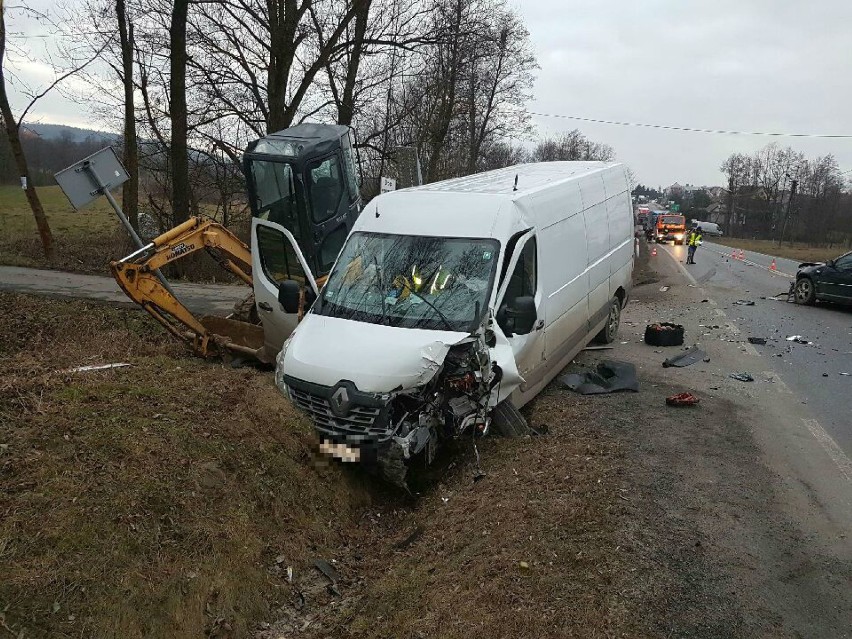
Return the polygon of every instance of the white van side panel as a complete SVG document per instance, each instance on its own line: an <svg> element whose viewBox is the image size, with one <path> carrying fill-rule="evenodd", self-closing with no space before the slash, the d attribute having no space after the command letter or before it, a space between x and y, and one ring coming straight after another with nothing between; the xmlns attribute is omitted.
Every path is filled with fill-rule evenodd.
<svg viewBox="0 0 852 639"><path fill-rule="evenodd" d="M606 202L602 202L584 210L584 215L588 249L589 292L588 303L590 318L593 322L597 312L608 304L610 299L610 262L608 258L610 251L610 244Z"/></svg>
<svg viewBox="0 0 852 639"><path fill-rule="evenodd" d="M568 341L575 341L588 330L588 278L585 228L583 215L579 213L539 231L539 245L542 267L540 275L546 299L545 328L545 358L550 359Z"/></svg>

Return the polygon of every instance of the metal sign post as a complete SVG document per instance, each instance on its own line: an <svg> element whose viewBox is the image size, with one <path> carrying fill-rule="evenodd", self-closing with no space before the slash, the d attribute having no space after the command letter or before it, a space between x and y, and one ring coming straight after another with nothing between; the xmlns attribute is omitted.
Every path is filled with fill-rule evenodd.
<svg viewBox="0 0 852 639"><path fill-rule="evenodd" d="M139 249L134 255L153 247L152 243L144 244L112 195L110 190L126 182L130 177L118 158L112 147L107 147L60 171L53 175L74 208L78 210L96 200L99 196L104 195L114 210L117 216ZM165 288L174 295L174 292L166 279L158 269L156 275Z"/></svg>

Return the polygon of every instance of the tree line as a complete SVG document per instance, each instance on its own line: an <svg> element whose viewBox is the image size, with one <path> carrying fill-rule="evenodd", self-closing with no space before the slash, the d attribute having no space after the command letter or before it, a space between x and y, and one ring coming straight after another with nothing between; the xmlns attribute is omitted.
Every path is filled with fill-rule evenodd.
<svg viewBox="0 0 852 639"><path fill-rule="evenodd" d="M764 239L796 241L827 245L852 243L852 195L847 191L844 176L832 154L811 159L789 147L770 144L751 155L736 153L728 157L719 168L728 180L724 205L726 234L736 237L754 237Z"/></svg>
<svg viewBox="0 0 852 639"><path fill-rule="evenodd" d="M122 134L123 161L132 177L123 187L124 208L135 226L140 205L168 225L177 224L199 210L199 202L214 202L224 217L243 187L238 160L248 141L308 120L353 126L363 176L394 175L407 151L418 153L424 181L430 182L534 159L612 159L613 148L588 140L577 130L532 143L533 129L526 105L531 95L537 65L526 26L508 0L88 0L69 15L41 16L55 30L62 63L55 67L57 79L73 74L86 81L85 101L99 122ZM31 142L20 143L19 128L23 119L6 108L1 115L19 176ZM39 219L37 196L34 190L27 195ZM5 77L0 78L0 103L5 103Z"/></svg>

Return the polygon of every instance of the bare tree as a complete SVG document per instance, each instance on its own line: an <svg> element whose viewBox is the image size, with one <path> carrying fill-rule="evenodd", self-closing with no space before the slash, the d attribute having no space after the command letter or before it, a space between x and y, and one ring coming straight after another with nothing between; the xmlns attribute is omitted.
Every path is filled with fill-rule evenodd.
<svg viewBox="0 0 852 639"><path fill-rule="evenodd" d="M615 150L609 145L591 141L578 130L578 128L568 132L543 138L538 141L532 154L533 161L612 161L615 157Z"/></svg>
<svg viewBox="0 0 852 639"><path fill-rule="evenodd" d="M7 92L6 74L7 32L5 19L6 6L0 1L0 112L24 190L35 220L45 255L50 260L54 255L54 241L47 217L29 174L27 159L21 143L20 128L26 117L37 103L41 99L70 77L78 73L95 59L102 49L98 51L92 56L80 61L72 61L72 66L64 70L55 70L55 78L45 87L38 89L27 89L23 91L29 100L17 118L13 114ZM27 10L36 15L42 16L31 10Z"/></svg>
<svg viewBox="0 0 852 639"><path fill-rule="evenodd" d="M116 0L115 9L119 30L121 52L122 70L121 77L124 95L123 152L124 165L128 172L130 178L123 184L122 197L122 205L125 213L134 229L139 230L138 213L139 185L138 151L137 144L136 119L134 96L134 39L133 22L127 18L125 0Z"/></svg>
<svg viewBox="0 0 852 639"><path fill-rule="evenodd" d="M178 224L188 219L190 208L190 194L188 148L188 122L186 88L187 40L186 34L189 0L174 0L171 16L170 33L170 50L169 109L171 129L170 154L172 177L172 195L171 199L173 224Z"/></svg>

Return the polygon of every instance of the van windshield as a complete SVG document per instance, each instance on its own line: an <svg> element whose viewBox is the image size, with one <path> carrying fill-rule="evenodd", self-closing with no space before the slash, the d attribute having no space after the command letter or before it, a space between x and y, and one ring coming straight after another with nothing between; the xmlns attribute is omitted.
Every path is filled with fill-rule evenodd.
<svg viewBox="0 0 852 639"><path fill-rule="evenodd" d="M313 311L321 315L400 327L469 332L487 308L500 244L495 239L452 238L396 235L356 232L349 237L322 291L319 302Z"/></svg>
<svg viewBox="0 0 852 639"><path fill-rule="evenodd" d="M667 216L663 216L662 221L664 224L671 225L681 225L685 224L685 217L681 216L673 216L669 215Z"/></svg>

